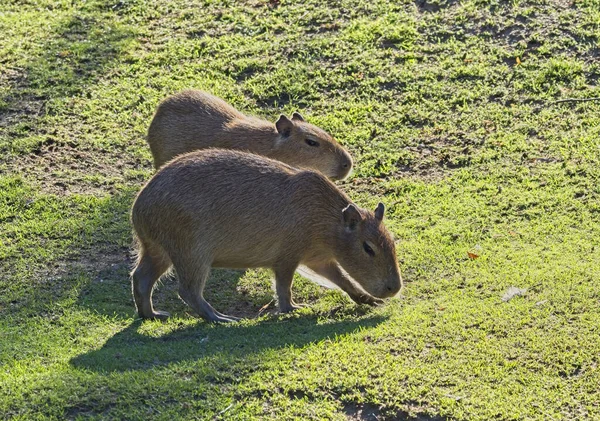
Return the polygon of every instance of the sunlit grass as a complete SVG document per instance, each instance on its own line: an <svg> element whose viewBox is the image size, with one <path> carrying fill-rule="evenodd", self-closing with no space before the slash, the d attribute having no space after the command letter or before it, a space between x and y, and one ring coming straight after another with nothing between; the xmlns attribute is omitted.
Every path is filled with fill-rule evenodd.
<svg viewBox="0 0 600 421"><path fill-rule="evenodd" d="M592 1L560 2L525 1L405 2L219 2L97 1L74 5L66 1L9 2L0 6L0 416L17 419L411 419L599 419L599 320L600 103L553 102L560 99L598 97L598 5ZM210 90L244 111L274 121L279 114L299 110L309 121L329 130L351 152L357 165L351 178L339 185L359 204L372 209L381 200L387 206L386 223L398 241L398 256L406 283L403 296L377 309L357 307L339 291L326 290L298 277L295 282L295 296L309 307L291 315L276 315L270 274L265 271L213 271L205 296L218 310L247 318L233 325L210 325L196 318L176 296L176 279L165 278L155 292L155 306L174 315L168 322L139 321L135 315L128 276L134 257L128 210L135 194L153 172L144 136L154 109L162 97L188 87ZM511 285L527 291L505 303L501 298Z"/></svg>

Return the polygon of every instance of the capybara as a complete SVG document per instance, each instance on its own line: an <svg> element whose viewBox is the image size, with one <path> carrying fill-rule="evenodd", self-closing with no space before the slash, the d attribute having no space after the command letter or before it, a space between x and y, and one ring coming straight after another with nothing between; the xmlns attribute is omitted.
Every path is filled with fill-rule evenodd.
<svg viewBox="0 0 600 421"><path fill-rule="evenodd" d="M147 138L154 160L154 167L158 168L176 156L199 149L214 148L241 150L269 157L286 163L293 166L314 169L334 180L344 179L352 170L352 160L349 154L338 142L322 129L306 122L299 113L294 113L290 120L282 114L275 124L257 118L246 116L221 99L200 90L186 90L167 98L160 103L149 128Z"/></svg>
<svg viewBox="0 0 600 421"><path fill-rule="evenodd" d="M140 247L137 265L132 274L132 289L139 315L144 318L166 318L169 314L153 309L152 290L159 277L173 265L179 278L179 295L195 312L208 321L231 321L236 319L218 312L203 298L203 290L211 267L228 268L271 268L275 274L279 308L284 313L296 308L291 291L293 276L299 265L303 265L337 285L357 303L378 304L382 298L396 295L402 287L393 238L383 224L384 206L380 203L374 212L359 208L325 176L312 170L300 169L259 155L223 149L206 149L182 155L162 167L139 193L133 205L131 219Z"/></svg>

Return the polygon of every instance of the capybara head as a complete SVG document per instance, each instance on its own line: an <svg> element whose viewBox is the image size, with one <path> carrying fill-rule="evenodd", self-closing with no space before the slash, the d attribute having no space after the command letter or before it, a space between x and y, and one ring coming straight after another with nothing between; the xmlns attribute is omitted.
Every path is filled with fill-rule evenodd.
<svg viewBox="0 0 600 421"><path fill-rule="evenodd" d="M275 124L280 137L276 143L276 153L272 157L296 167L302 167L314 169L334 180L344 179L350 172L352 168L352 159L348 152L328 133L318 127L306 122L300 114L295 111L291 120L282 114Z"/></svg>
<svg viewBox="0 0 600 421"><path fill-rule="evenodd" d="M336 258L344 270L371 295L381 298L391 297L397 294L402 288L402 280L397 262L394 242L391 235L382 222L384 214L384 205L380 202L374 213L361 209L352 204L343 209L341 217L343 221L343 225L339 247L340 255Z"/></svg>

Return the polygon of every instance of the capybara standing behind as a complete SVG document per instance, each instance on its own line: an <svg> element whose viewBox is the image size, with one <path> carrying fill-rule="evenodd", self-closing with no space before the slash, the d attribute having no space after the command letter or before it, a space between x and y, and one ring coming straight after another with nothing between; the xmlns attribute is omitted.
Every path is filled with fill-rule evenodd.
<svg viewBox="0 0 600 421"><path fill-rule="evenodd" d="M286 163L293 166L314 169L335 180L346 178L352 168L352 159L346 150L325 131L304 121L300 113L294 113L291 120L282 114L275 124L256 118L246 116L221 99L200 90L185 90L162 101L158 107L148 131L147 139L154 158L154 164L157 169L176 156L199 149L214 148L241 150L269 157Z"/></svg>
<svg viewBox="0 0 600 421"><path fill-rule="evenodd" d="M132 273L132 288L139 316L146 318L165 318L169 314L153 310L152 290L159 277L173 265L179 278L179 296L200 316L209 321L230 321L236 319L217 312L203 297L203 289L211 267L232 268L272 268L276 278L276 291L281 312L289 312L297 307L292 298L291 289L294 272L301 264L333 282L358 303L377 304L381 298L395 296L403 286L396 258L394 242L383 224L384 206L380 203L374 213L358 207L328 179L315 171L298 169L277 161L253 154L221 149L205 149L180 156L161 168L139 193L132 208L132 223L140 245L138 264Z"/></svg>

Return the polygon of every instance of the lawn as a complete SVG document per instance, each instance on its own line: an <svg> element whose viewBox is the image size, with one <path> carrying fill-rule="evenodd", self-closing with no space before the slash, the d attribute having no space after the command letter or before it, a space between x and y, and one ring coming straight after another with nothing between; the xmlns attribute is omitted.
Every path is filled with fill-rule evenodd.
<svg viewBox="0 0 600 421"><path fill-rule="evenodd" d="M596 0L456 0L288 2L283 0L225 1L92 0L86 1L4 0L0 6L0 419L156 419L509 420L600 419L600 99L600 3ZM406 286L402 295L377 308L357 306L339 291L321 288L297 276L295 296L309 307L290 315L277 314L269 272L214 270L205 295L218 311L246 318L234 324L212 325L196 318L177 296L177 280L165 278L155 293L155 306L174 315L166 323L136 318L129 277L134 255L129 211L134 195L154 172L144 136L157 103L168 95L189 87L212 91L243 111L274 121L282 113L301 112L307 120L330 131L353 155L356 167L350 179L337 184L360 205L373 209L380 200L387 206L386 224L398 240L397 253ZM520 295L503 299L510 286L522 289Z"/></svg>

